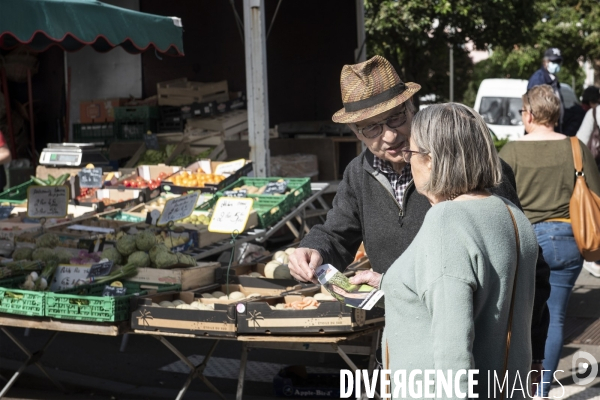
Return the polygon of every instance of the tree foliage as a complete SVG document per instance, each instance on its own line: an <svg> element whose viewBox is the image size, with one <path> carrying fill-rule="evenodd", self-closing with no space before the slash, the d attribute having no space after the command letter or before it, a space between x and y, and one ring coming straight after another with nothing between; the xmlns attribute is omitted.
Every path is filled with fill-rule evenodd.
<svg viewBox="0 0 600 400"><path fill-rule="evenodd" d="M516 0L365 0L367 43L370 56L377 54L382 55L392 62L403 79L421 84L423 94L436 94L440 99L448 97L448 71L449 45L454 45L455 71L455 93L459 94L465 89L472 73L472 68L464 44L471 40L477 48L483 49L490 45L510 47L525 40L536 20L533 2Z"/></svg>

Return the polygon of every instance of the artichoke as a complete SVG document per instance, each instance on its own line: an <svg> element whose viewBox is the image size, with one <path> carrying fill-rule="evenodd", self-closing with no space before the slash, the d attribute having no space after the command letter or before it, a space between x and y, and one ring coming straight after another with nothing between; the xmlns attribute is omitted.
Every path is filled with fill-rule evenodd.
<svg viewBox="0 0 600 400"><path fill-rule="evenodd" d="M155 235L151 232L146 230L140 232L135 235L135 242L136 246L139 250L147 252L151 250L156 244L156 239Z"/></svg>
<svg viewBox="0 0 600 400"><path fill-rule="evenodd" d="M50 233L45 233L38 237L35 242L37 248L42 247L51 249L57 247L60 241L59 238L56 234Z"/></svg>
<svg viewBox="0 0 600 400"><path fill-rule="evenodd" d="M59 263L64 264L70 264L73 257L73 255L68 250L64 249L57 249L59 250L55 250L55 252L59 260Z"/></svg>
<svg viewBox="0 0 600 400"><path fill-rule="evenodd" d="M13 253L12 257L14 261L29 260L31 260L34 249L29 247L21 247L16 249Z"/></svg>
<svg viewBox="0 0 600 400"><path fill-rule="evenodd" d="M132 235L124 235L116 242L116 247L120 254L124 256L129 256L137 250L136 243L136 237Z"/></svg>
<svg viewBox="0 0 600 400"><path fill-rule="evenodd" d="M150 256L151 263L155 264L156 262L156 255L160 252L169 252L169 250L162 242L161 244L157 244L150 249L149 254L149 258Z"/></svg>
<svg viewBox="0 0 600 400"><path fill-rule="evenodd" d="M115 247L111 247L111 248L104 249L102 253L101 254L101 258L105 258L113 262L114 265L122 265L123 258L120 253Z"/></svg>
<svg viewBox="0 0 600 400"><path fill-rule="evenodd" d="M136 251L128 257L128 261L127 265L133 265L137 268L144 268L148 267L150 263L150 259L147 253L142 251Z"/></svg>
<svg viewBox="0 0 600 400"><path fill-rule="evenodd" d="M155 263L157 268L165 268L179 263L179 260L176 254L168 252L158 252L155 259Z"/></svg>
<svg viewBox="0 0 600 400"><path fill-rule="evenodd" d="M32 260L37 261L41 261L47 263L52 262L58 264L59 260L58 254L52 249L43 247L35 249L32 254Z"/></svg>

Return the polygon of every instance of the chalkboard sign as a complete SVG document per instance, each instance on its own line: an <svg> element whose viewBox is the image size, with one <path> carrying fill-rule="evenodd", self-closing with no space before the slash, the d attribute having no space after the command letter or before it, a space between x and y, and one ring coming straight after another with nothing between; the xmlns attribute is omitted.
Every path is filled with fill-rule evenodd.
<svg viewBox="0 0 600 400"><path fill-rule="evenodd" d="M177 221L186 218L192 214L198 200L199 192L194 192L194 193L171 199L166 202L162 213L157 223L158 226L162 226L172 221Z"/></svg>
<svg viewBox="0 0 600 400"><path fill-rule="evenodd" d="M103 184L103 177L102 168L83 168L78 173L80 181L80 186L83 188L101 188Z"/></svg>
<svg viewBox="0 0 600 400"><path fill-rule="evenodd" d="M278 193L283 194L287 190L288 182L289 181L284 181L282 182L272 182L268 183L263 193L264 194L273 194Z"/></svg>
<svg viewBox="0 0 600 400"><path fill-rule="evenodd" d="M88 274L88 278L98 277L103 276L110 274L110 272L113 266L113 262L111 261L107 261L95 264L91 266Z"/></svg>
<svg viewBox="0 0 600 400"><path fill-rule="evenodd" d="M27 201L28 199L27 215L32 218L40 218L44 217L51 218L59 218L67 215L69 195L69 188L66 186L30 186L28 189Z"/></svg>
<svg viewBox="0 0 600 400"><path fill-rule="evenodd" d="M252 210L253 200L249 198L233 198L223 197L218 200L214 210L212 218L208 228L209 232L228 233L232 233L236 231L240 232L240 233L244 231L251 211Z"/></svg>
<svg viewBox="0 0 600 400"><path fill-rule="evenodd" d="M9 218L14 207L12 206L0 206L0 220Z"/></svg>
<svg viewBox="0 0 600 400"><path fill-rule="evenodd" d="M117 287L106 285L102 293L102 296L108 296L115 297L122 296L126 295L127 289L126 287Z"/></svg>
<svg viewBox="0 0 600 400"><path fill-rule="evenodd" d="M144 139L145 145L147 149L158 150L159 150L158 138L157 135L151 133L149 134L144 135Z"/></svg>
<svg viewBox="0 0 600 400"><path fill-rule="evenodd" d="M238 197L242 198L247 197L247 191L246 189L243 189L239 190L232 190L224 191L224 196L227 197Z"/></svg>

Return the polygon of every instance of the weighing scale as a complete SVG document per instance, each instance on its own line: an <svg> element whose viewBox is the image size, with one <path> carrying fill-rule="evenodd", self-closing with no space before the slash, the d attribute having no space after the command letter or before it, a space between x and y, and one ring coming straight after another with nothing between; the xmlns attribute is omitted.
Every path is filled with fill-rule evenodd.
<svg viewBox="0 0 600 400"><path fill-rule="evenodd" d="M88 164L92 164L96 167L102 167L105 171L109 166L109 161L103 156L98 148L92 143L48 143L47 147L43 150L40 156L39 164L56 167L84 167Z"/></svg>

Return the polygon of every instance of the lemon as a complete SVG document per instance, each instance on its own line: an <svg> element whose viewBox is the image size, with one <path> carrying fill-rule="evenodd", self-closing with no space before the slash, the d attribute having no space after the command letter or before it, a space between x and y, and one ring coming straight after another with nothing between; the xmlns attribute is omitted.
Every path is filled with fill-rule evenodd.
<svg viewBox="0 0 600 400"><path fill-rule="evenodd" d="M114 287L118 287L122 288L123 286L122 282L118 281L117 281L110 283L110 286Z"/></svg>
<svg viewBox="0 0 600 400"><path fill-rule="evenodd" d="M95 168L93 164L90 163L86 165L86 168Z"/></svg>

